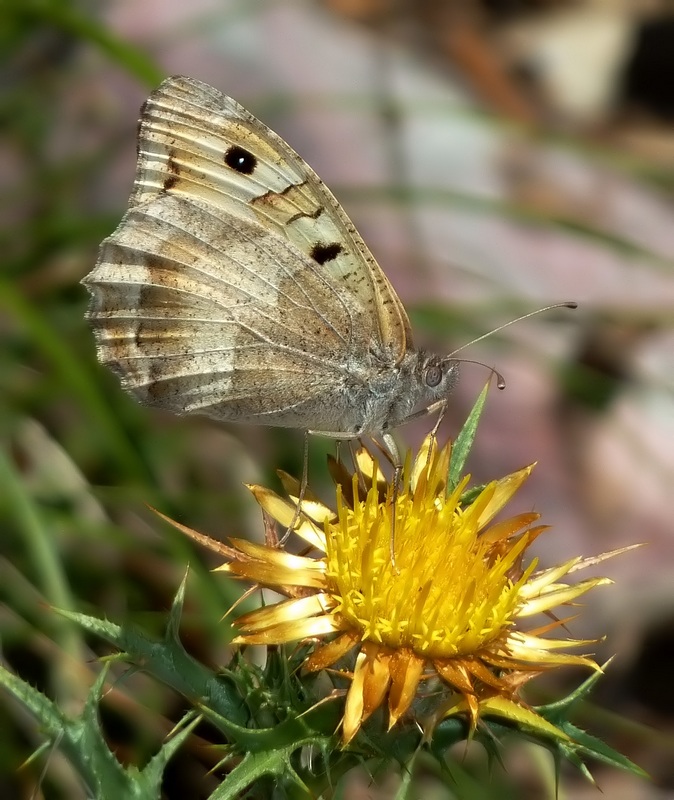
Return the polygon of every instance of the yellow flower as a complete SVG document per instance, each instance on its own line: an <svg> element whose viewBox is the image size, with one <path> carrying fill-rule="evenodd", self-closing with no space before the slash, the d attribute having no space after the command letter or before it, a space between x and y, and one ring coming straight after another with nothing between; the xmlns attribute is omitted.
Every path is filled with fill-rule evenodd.
<svg viewBox="0 0 674 800"><path fill-rule="evenodd" d="M259 485L250 487L262 509L285 530L291 525L307 546L300 556L285 551L269 529L265 546L234 538L229 547L180 526L186 533L225 556L226 562L218 569L281 593L288 598L237 618L237 643L276 645L300 639L316 642L304 666L312 672L347 662L353 669L341 673L350 678L342 727L343 742L348 743L371 714L387 701L389 729L412 707L422 681L437 694L436 712L424 720L429 729L447 714L467 713L473 730L482 714L499 716L538 728L540 732L565 739L565 735L533 712L519 696L520 687L543 670L571 664L600 669L590 657L564 652L570 647L589 645L592 641L548 637L569 620L554 617L551 610L570 603L595 586L611 582L603 577L572 584L560 582L565 575L599 560L575 558L551 569L537 570L536 558L525 565L526 549L547 527L534 524L540 515L527 512L499 522L492 521L531 473L531 466L485 486L469 502L463 499L469 476L451 491L446 486L452 446L438 448L429 436L413 462L409 456L396 493L367 449L357 452L357 468L351 475L342 464L332 463L337 486L335 511L308 494L297 511L299 483L282 473L289 500ZM522 625L529 617L546 613L546 624L528 629Z"/></svg>

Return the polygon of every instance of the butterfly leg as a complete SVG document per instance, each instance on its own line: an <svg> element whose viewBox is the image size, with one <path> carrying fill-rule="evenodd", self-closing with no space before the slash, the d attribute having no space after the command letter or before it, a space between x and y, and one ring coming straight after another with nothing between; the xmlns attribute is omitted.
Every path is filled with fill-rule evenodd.
<svg viewBox="0 0 674 800"><path fill-rule="evenodd" d="M395 533L397 501L399 496L402 479L403 464L399 448L392 434L388 431L383 431L380 438L371 436L373 443L377 446L390 462L394 471L392 479L391 510L390 558L391 564L395 571L399 573L396 563L395 556Z"/></svg>
<svg viewBox="0 0 674 800"><path fill-rule="evenodd" d="M390 559L391 565L395 572L399 573L396 563L395 556L395 535L397 502L399 494L403 467L399 449L392 435L388 432L382 433L382 440L388 451L392 461L394 469L392 489L391 506L390 554Z"/></svg>
<svg viewBox="0 0 674 800"><path fill-rule="evenodd" d="M329 432L306 430L304 434L303 463L302 475L300 483L300 489L296 506L292 519L285 532L279 541L279 545L283 545L286 541L298 523L301 512L301 507L305 497L308 483L309 435L321 435L336 439L338 444L342 441L350 441L357 437L352 434L345 433Z"/></svg>
<svg viewBox="0 0 674 800"><path fill-rule="evenodd" d="M378 446L391 463L394 470L391 503L391 522L390 555L392 567L397 571L395 560L395 518L396 506L399 493L403 466L398 445L390 432L384 431L380 438L371 437L373 442ZM330 437L338 441L353 440L360 437L364 432L360 431L353 433L341 432L309 431L313 434Z"/></svg>
<svg viewBox="0 0 674 800"><path fill-rule="evenodd" d="M399 494L402 476L402 461L398 447L390 432L384 432L382 436L383 443L391 458L394 468L392 499L390 553L391 565L397 571L395 560L395 535L396 507ZM401 424L409 422L438 412L438 417L430 434L432 443L428 451L426 470L430 465L430 460L433 452L438 430L444 418L447 406L447 400L443 399L407 417Z"/></svg>
<svg viewBox="0 0 674 800"><path fill-rule="evenodd" d="M293 517L285 532L279 542L279 546L284 544L298 523L301 511L301 507L306 493L308 482L308 467L309 445L309 431L304 431L303 466L298 499Z"/></svg>
<svg viewBox="0 0 674 800"><path fill-rule="evenodd" d="M403 425L416 420L433 414L438 412L438 419L431 433L431 435L435 436L443 419L448 403L447 399L443 398L420 410L409 415L400 422L399 425Z"/></svg>
<svg viewBox="0 0 674 800"><path fill-rule="evenodd" d="M447 407L447 400L443 399L429 407L428 414L438 412L437 419L430 433L431 441L431 446L429 448L426 468L428 469L432 452L436 443L438 430L444 418Z"/></svg>
<svg viewBox="0 0 674 800"><path fill-rule="evenodd" d="M401 424L406 424L407 422L427 416L437 412L437 419L430 433L431 442L428 450L426 462L426 469L427 473L430 466L431 458L434 452L439 428L444 418L448 403L447 399L443 398L427 407L407 417Z"/></svg>
<svg viewBox="0 0 674 800"><path fill-rule="evenodd" d="M308 430L309 434L333 439L339 441L347 441L359 438L362 434L362 432L348 432L330 431Z"/></svg>

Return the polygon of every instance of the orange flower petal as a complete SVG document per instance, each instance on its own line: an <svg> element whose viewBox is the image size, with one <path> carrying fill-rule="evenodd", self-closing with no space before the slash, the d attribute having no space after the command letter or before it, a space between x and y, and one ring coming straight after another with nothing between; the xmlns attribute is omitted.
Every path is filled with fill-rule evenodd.
<svg viewBox="0 0 674 800"><path fill-rule="evenodd" d="M364 643L363 648L366 658L361 667L364 672L363 691L363 702L362 723L376 710L380 707L384 699L390 683L390 671L391 653L386 649L378 645L370 643Z"/></svg>
<svg viewBox="0 0 674 800"><path fill-rule="evenodd" d="M393 727L400 717L407 711L415 696L424 668L425 660L415 655L410 648L404 648L395 652L391 660L390 672L391 676L391 688L389 694L389 730Z"/></svg>
<svg viewBox="0 0 674 800"><path fill-rule="evenodd" d="M257 561L224 564L214 570L235 575L242 578L246 578L267 587L273 587L285 593L284 586L296 586L321 590L325 589L325 577L320 572L312 571L308 568L300 571L287 567L276 566Z"/></svg>
<svg viewBox="0 0 674 800"><path fill-rule="evenodd" d="M355 646L359 643L361 637L357 634L352 632L347 632L342 634L332 641L317 646L304 664L305 669L310 672L315 672L330 666L343 657Z"/></svg>
<svg viewBox="0 0 674 800"><path fill-rule="evenodd" d="M494 482L493 493L488 503L479 515L478 525L481 529L488 524L493 518L510 500L529 476L534 466L533 464Z"/></svg>
<svg viewBox="0 0 674 800"><path fill-rule="evenodd" d="M323 593L318 593L304 597L291 599L257 609L241 616L237 620L237 627L244 632L252 630L259 631L283 623L302 620L320 615L328 614L333 610L335 603L331 596Z"/></svg>
<svg viewBox="0 0 674 800"><path fill-rule="evenodd" d="M348 744L356 734L360 728L363 714L364 703L363 696L363 690L365 679L365 671L362 666L367 658L366 653L362 651L357 655L356 664L351 684L348 690L346 700L342 726L342 737L344 744Z"/></svg>
<svg viewBox="0 0 674 800"><path fill-rule="evenodd" d="M551 589L537 598L533 598L529 600L524 604L519 613L519 617L525 617L548 610L554 607L569 603L596 586L612 584L611 580L607 578L597 578L581 582L577 584L568 586L560 586Z"/></svg>
<svg viewBox="0 0 674 800"><path fill-rule="evenodd" d="M268 627L259 632L250 632L238 636L233 639L234 644L263 644L267 645L284 643L319 636L324 636L336 632L339 628L333 616L323 616L302 620L282 623Z"/></svg>
<svg viewBox="0 0 674 800"><path fill-rule="evenodd" d="M452 686L465 695L474 694L475 690L468 670L462 660L456 659L436 659L433 663L436 670L441 677Z"/></svg>

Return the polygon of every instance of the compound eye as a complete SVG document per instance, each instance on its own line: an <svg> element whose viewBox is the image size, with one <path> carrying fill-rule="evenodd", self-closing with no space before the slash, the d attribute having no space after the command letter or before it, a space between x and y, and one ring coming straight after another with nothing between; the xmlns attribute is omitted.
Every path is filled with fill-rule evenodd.
<svg viewBox="0 0 674 800"><path fill-rule="evenodd" d="M437 386L442 382L443 372L440 366L436 365L430 365L425 372L425 381L428 387L433 388Z"/></svg>

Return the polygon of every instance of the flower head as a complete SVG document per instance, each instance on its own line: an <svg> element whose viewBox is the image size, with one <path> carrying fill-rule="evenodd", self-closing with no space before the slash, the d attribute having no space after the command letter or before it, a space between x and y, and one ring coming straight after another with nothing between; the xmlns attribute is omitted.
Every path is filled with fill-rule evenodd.
<svg viewBox="0 0 674 800"><path fill-rule="evenodd" d="M272 536L265 546L234 538L230 546L214 545L227 559L219 569L284 594L286 599L237 618L239 634L234 642L273 645L301 639L316 643L305 663L306 670L315 671L347 664L348 689L342 729L343 740L348 743L375 710L387 702L389 729L413 706L422 683L432 686L440 700L427 723L434 724L447 714L466 713L473 729L481 715L490 714L551 728L518 697L523 684L544 670L573 663L599 670L590 656L567 653L568 648L587 645L590 641L549 637L569 620L554 617L553 609L571 603L594 586L611 582L600 577L573 584L561 582L565 575L597 560L576 558L549 569L538 570L536 558L527 562L526 549L547 527L535 524L540 515L527 512L495 523L494 519L530 474L531 466L493 482L473 493L466 493L467 476L455 488L447 485L452 446L437 447L429 436L413 461L409 456L398 487L386 480L369 451L360 449L353 473L334 461L333 472L337 486L334 511L309 494L299 503L299 483L282 474L289 500L261 486L249 487L266 514L286 528L291 526L307 546L300 556L280 548ZM526 620L540 612L549 616L543 625L527 629ZM206 537L186 531L203 542Z"/></svg>

